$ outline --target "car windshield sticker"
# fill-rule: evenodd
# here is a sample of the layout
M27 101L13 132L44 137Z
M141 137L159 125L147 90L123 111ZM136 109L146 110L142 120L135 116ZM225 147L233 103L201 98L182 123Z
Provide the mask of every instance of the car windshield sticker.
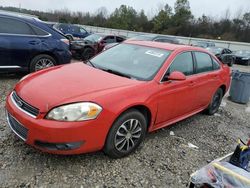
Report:
M161 58L164 54L162 53L160 53L150 50L149 50L144 53L150 55Z

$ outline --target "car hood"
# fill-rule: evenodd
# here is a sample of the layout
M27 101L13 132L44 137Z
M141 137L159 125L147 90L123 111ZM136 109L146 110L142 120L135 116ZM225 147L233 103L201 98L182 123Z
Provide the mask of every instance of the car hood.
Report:
M34 107L39 108L40 112L46 112L52 108L61 105L69 103L84 101L92 101L96 98L103 94L107 94L113 90L121 89L121 88L134 86L142 82L130 79L119 76L109 73L103 71L89 66L82 63L74 63L69 65L59 66L43 70L32 74L17 84L15 89L18 95L25 101Z

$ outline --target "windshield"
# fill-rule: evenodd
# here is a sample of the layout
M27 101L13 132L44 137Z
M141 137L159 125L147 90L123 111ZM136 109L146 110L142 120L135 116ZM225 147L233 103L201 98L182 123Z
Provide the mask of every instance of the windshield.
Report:
M240 50L242 51L237 51L236 50L235 55L241 56L245 56L250 57L250 51Z
M91 34L93 35L90 35L84 38L84 40L86 40L94 42L98 42L104 37L101 35L95 34Z
M109 72L115 72L120 74L118 75L124 75L131 78L141 80L152 80L155 75L171 52L166 50L155 48L136 45L128 44L120 44L106 51L91 59L92 64L96 67L105 70Z

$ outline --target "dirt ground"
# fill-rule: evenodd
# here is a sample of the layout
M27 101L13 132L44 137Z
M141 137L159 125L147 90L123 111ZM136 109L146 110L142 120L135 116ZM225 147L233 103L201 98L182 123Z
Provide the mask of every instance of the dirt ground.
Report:
M228 98L228 93L224 98L219 112L213 116L209 116L202 114L198 114L192 117L168 127L147 135L146 139L137 151L133 154L125 158L114 160L110 159L101 152L71 156L62 156L46 154L34 149L26 144L15 136L7 125L4 108L6 95L9 93L21 77L16 75L0 75L0 187L106 187L186 187L189 181L190 174L214 159L220 157L233 151L236 144L236 139L241 138L245 140L250 137L250 105L242 105L231 102ZM236 66L232 69L239 69L243 71L250 71L250 67ZM199 149L188 148L188 143L194 144Z

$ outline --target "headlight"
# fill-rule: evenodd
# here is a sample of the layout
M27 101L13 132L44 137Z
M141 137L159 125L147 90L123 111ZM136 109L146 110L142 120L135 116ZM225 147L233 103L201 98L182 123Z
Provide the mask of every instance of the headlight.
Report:
M46 119L61 121L81 121L94 119L99 115L102 110L102 108L98 105L93 103L87 102L80 102L82 103L77 103L66 105L62 105L64 106L57 107L51 110L46 117Z

